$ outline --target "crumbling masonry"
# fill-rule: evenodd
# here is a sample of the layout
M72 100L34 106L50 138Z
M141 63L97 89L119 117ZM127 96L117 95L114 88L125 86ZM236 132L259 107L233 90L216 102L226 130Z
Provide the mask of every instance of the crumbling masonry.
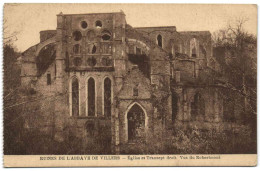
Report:
M175 26L159 27L144 27L134 28L127 24L123 11L117 13L57 14L57 30L40 31L40 42L26 50L22 56L22 68L21 73L22 85L33 89L44 97L56 97L49 109L56 114L52 119L54 126L48 120L42 125L47 131L49 127L54 127L54 138L59 141L65 141L69 136L73 135L90 141L92 137L102 136L99 134L105 130L110 139L109 145L114 153L120 153L122 145L132 144L141 141L149 141L148 136L153 134L157 126L166 129L172 129L176 127L183 129L189 128L223 130L227 121L223 115L224 111L223 99L218 89L215 71L219 70L219 66L212 54L212 44L210 31L198 31L178 32ZM70 131L64 129L68 127Z

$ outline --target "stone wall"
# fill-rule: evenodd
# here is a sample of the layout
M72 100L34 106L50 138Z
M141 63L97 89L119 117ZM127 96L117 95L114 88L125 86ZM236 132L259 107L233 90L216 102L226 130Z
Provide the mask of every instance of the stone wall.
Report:
M52 120L56 140L61 141L68 140L72 135L78 138L84 138L83 142L92 141L93 137L97 137L104 128L109 129L108 133L111 138L112 151L117 154L120 150L118 146L128 144L127 119L127 114L131 107L135 104L141 107L145 114L145 127L146 135L151 135L157 130L167 129L176 126L185 128L190 127L205 129L220 127L223 116L223 101L218 88L200 81L209 77L206 70L208 61L212 55L210 32L177 32L175 26L169 27L134 28L126 24L125 13L115 13L65 15L61 14L57 15L57 31L41 31L41 42L24 53L21 76L23 85L31 84L37 91L45 96L54 96L55 100L51 106L56 116ZM51 43L55 43L56 57L54 62L48 66L46 71L37 77L36 59L40 51ZM135 65L128 60L129 55L137 53L135 48L140 48L149 60L150 78L144 76ZM112 108L111 119L104 116L104 78L110 78L112 85ZM87 82L92 77L95 81L95 116L88 116L88 89ZM79 82L79 116L72 116L72 81L75 77ZM195 94L200 93L200 99L204 99L205 114L199 113L193 118L192 113ZM172 118L172 93L176 93L178 100L177 104L178 108L176 118ZM191 39L197 50L197 57L193 56L190 47ZM108 67L102 61L104 57L108 57L111 62ZM162 35L162 47L158 46L157 36ZM102 38L106 32L111 36L107 41ZM47 85L47 77L49 73L52 81ZM179 48L177 53L175 48L176 44ZM88 62L92 59L92 65ZM133 94L137 89L137 95Z
M45 31L40 31L40 42L42 42L50 38L55 36L56 34L56 30L43 30Z

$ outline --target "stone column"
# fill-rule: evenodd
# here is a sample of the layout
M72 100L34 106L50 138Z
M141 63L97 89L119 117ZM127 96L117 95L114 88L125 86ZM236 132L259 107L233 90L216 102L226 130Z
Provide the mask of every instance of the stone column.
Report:
M56 94L54 114L55 114L55 124L54 122L55 130L55 139L59 141L63 141L65 137L64 131L63 131L65 124L66 120L69 116L69 112L68 108L69 104L68 103L69 91L67 91L68 87L68 82L64 82L65 74L65 63L64 58L65 60L65 54L63 48L63 43L62 39L64 35L63 34L63 15L62 13L58 15L57 16L57 24L56 45L56 57L55 61L56 65L56 78L55 83L56 91L55 89Z

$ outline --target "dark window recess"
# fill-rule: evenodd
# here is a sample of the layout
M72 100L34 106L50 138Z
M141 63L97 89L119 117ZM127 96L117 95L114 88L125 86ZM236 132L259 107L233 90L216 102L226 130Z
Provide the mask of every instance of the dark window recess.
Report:
M77 78L73 78L72 83L72 116L79 116L79 85L78 80Z
M103 34L105 35L102 35L102 40L110 40L111 36L107 34Z
M127 115L128 129L128 141L131 142L141 142L144 140L145 136L145 116L144 112L140 106L136 104L130 109L130 110Z
M89 26L88 25L86 21L82 21L81 23L81 27L84 29L85 29Z
M51 85L51 74L47 74L47 85Z
M196 52L196 48L194 47L192 50L192 57L196 57L197 56Z
M87 64L90 66L95 66L97 62L95 58L94 57L90 57L89 59L88 57Z
M96 51L97 49L95 45L92 47L92 54L96 53Z
M82 36L82 35L80 31L74 31L73 34L73 38L76 42L77 41L81 40Z
M133 89L133 96L138 96L138 89L139 88L135 87Z
M88 83L88 116L95 116L95 80L93 78L89 78Z
M191 115L193 120L196 120L196 118L199 114L200 115L204 116L205 114L205 102L203 98L201 97L200 93L196 93L194 97L194 101L191 104Z
M176 118L178 111L178 97L176 93L174 92L172 92L172 119L173 123L176 119Z
M101 28L102 27L102 23L99 19L97 22L96 20L96 28Z
M109 117L111 117L111 80L108 78L107 77L104 81L104 116Z
M128 54L128 60L132 63L138 65L139 70L148 78L150 78L150 61L148 56L146 56L146 54L139 55L133 54Z
M103 31L102 34L102 40L107 41L111 39L111 33L107 31Z
M159 34L157 37L157 42L158 46L162 47L162 36Z
M75 44L73 47L73 50L74 54L79 54L81 51L80 45L79 44Z
M82 63L82 59L78 57L77 57L73 59L74 66L80 66Z
M40 76L45 73L48 68L51 64L52 63L53 63L56 57L56 55L55 44L50 44L46 46L40 50L39 54L36 59L37 72L38 76Z
M101 61L103 66L111 66L112 64L112 60L107 57L103 57Z

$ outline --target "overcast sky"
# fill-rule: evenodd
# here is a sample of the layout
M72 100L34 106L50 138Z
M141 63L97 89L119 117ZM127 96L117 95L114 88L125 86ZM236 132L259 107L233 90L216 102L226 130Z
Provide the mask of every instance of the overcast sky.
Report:
M14 44L21 52L27 49L31 46L39 42L39 32L42 30L56 29L56 15L62 12L65 14L90 13L109 12L118 12L122 9L126 15L127 23L135 27L164 26L176 26L177 31L202 31L209 30L211 33L224 27L228 21L231 21L238 17L244 16L248 18L245 28L248 32L255 34L257 33L257 6L253 5L186 5L164 4L149 4L151 5L143 4L107 4L28 4L10 5L6 4L4 8L4 18L7 20L8 32L19 31L18 39Z

